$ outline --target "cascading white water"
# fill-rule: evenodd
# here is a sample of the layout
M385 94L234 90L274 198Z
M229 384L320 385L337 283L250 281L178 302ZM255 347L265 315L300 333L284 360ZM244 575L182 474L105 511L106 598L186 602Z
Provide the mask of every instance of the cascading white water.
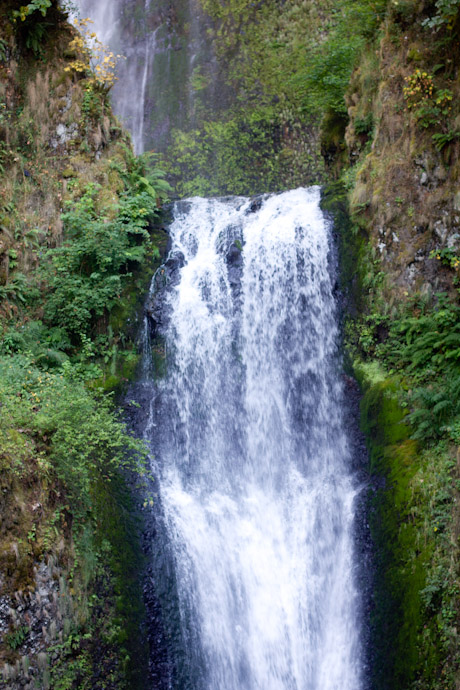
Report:
M164 294L171 310L165 332L169 368L153 406L147 434L157 431L155 469L160 479L161 501L175 566L184 647L186 651L190 687L196 690L359 690L361 686L357 595L353 575L353 505L357 489L349 465L349 451L341 414L342 392L337 355L338 335L330 265L330 228L319 207L319 189L302 189L264 198L261 205L242 198L207 200L198 198L177 204L171 230L172 254L185 257L178 284Z

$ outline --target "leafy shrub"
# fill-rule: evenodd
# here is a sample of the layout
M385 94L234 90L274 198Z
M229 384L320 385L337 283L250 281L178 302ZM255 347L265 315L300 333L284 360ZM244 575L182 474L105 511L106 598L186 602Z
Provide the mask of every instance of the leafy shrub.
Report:
M148 227L158 210L158 205L169 187L162 177L161 171L154 169L150 174L144 161L133 162L132 171L119 170L125 176L126 189L112 205L99 206L100 186L92 184L87 186L79 200L68 204L67 210L63 217L65 240L63 246L48 250L46 258L48 262L42 274L48 284L48 295L45 306L45 319L47 324L64 330L76 342L81 342L81 335L90 333L95 321L109 311L120 299L124 281L129 274L129 266L144 260L148 252L157 253L157 248L151 245Z
M38 297L38 290L34 280L18 270L12 274L10 281L5 285L0 285L0 300L7 300L14 303L25 305L29 304ZM10 257L13 251L10 250ZM15 261L12 262L14 265Z
M37 57L41 54L43 40L49 28L53 26L53 22L43 20L47 15L48 11L53 5L53 0L32 0L29 4L23 5L17 10L12 10L12 16L15 23L19 21L22 26L20 28L27 49L31 50Z
M84 19L75 19L74 23L78 31L69 45L69 49L77 53L77 59L71 61L69 65L65 67L65 71L70 73L74 72L85 76L89 85L93 89L98 89L104 92L108 92L116 81L115 69L117 62L122 56L116 55L100 42L95 32L88 25L93 23L91 19L86 18Z
M21 626L13 631L6 634L5 639L6 644L13 650L17 649L23 644L28 634L29 630L26 626Z
M385 14L387 4L380 0L371 4L358 0L347 0L340 9L333 13L326 39L315 48L310 47L303 69L294 77L294 81L304 95L305 107L312 108L323 113L330 110L346 117L347 110L344 98L352 72L367 41L374 37Z
M432 441L444 437L454 437L456 421L460 414L460 307L448 299L446 295L439 294L436 308L415 314L408 313L387 321L387 339L376 347L376 354L383 359L392 371L402 372L410 381L410 391L408 395L408 403L411 409L409 420L414 430L414 438ZM415 312L421 311L419 306Z
M24 6L21 6L19 10L13 10L13 17L18 18L22 21L25 21L27 17L36 12L39 12L45 18L48 9L52 6L52 0L31 0L31 2Z
M441 151L449 144L455 139L460 136L460 132L456 131L448 131L446 132L442 132L436 133L432 135L432 139L436 149L439 151Z
M460 10L458 0L436 0L435 4L436 10L436 14L424 20L423 24L427 27L435 29L437 31L443 28L445 28L450 31L453 29L458 18Z
M284 159L279 133L281 129L281 120L274 115L272 106L251 109L247 114L238 114L223 121L206 121L201 129L188 133L180 131L173 131L173 144L169 156L174 163L171 172L176 178L177 191L183 196L202 195L259 193L262 189L273 190L286 185L283 177L294 172L302 162L296 161L288 168ZM303 162L309 164L304 157Z
M306 87L309 93L309 97L321 111L329 110L346 115L346 107L344 95L350 79L351 73L356 62L358 54L363 42L359 36L352 37L349 41L343 43L341 35L337 38L333 37L326 41L320 49L312 58L308 66L308 71L304 77Z
M440 438L450 431L449 421L460 413L460 374L454 380L443 382L442 386L431 385L423 388L416 389L412 395L412 401L415 406L414 410L409 416L409 420L415 431L413 435L414 439L433 440Z
M355 132L358 134L368 135L372 132L374 125L374 120L373 113L371 112L362 118L359 117L355 118L354 123Z
M19 354L8 356L0 356L0 400L2 411L0 422L0 454L9 470L8 461L14 448L8 441L11 436L11 430L21 429L23 434L45 439L49 447L48 458L42 457L41 472L54 473L64 488L75 520L82 519L91 512L93 504L92 492L96 482L100 480L110 482L120 468L129 468L143 473L143 463L146 455L143 443L130 436L114 412L109 398L97 398L89 391L80 377L79 370L70 364L55 372L43 371L27 356ZM28 450L15 465L15 472L20 476L28 472Z
M67 358L67 353L72 347L67 333L61 329L55 327L50 329L39 321L31 321L18 327L12 327L3 331L0 346L0 354L12 354L27 353L37 365L45 369L61 366Z
M416 68L415 72L404 79L407 85L403 88L404 97L405 96L408 108L412 108L420 103L421 101L429 99L432 97L434 88L433 80L433 76L426 72Z
M420 69L416 69L412 74L405 78L406 86L402 88L406 102L407 108L413 112L417 122L425 129L438 126L445 127L447 118L451 111L453 95L452 91L447 88L438 89L435 93L434 76ZM457 133L453 131L444 131L433 134L432 139L436 147L440 151L456 137Z

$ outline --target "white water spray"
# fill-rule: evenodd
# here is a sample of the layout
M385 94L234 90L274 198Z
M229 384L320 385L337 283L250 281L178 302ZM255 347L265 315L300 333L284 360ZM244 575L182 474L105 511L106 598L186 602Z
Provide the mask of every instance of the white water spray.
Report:
M319 208L319 189L293 191L265 198L259 209L248 199L212 200L196 199L178 204L171 230L173 251L186 257L178 285L167 293L172 313L166 331L166 345L170 354L169 373L159 393L163 406L153 405L149 429L164 427L156 448L155 470L160 476L162 505L174 559L190 689L199 690L359 690L361 686L358 619L358 599L354 584L352 528L356 489L349 467L349 452L341 414L342 390L337 367L337 328L329 262L330 229Z

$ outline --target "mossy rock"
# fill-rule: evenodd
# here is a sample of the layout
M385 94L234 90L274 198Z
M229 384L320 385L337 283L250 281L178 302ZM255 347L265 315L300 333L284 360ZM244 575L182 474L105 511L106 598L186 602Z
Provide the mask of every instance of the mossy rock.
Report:
M66 167L62 172L62 177L65 179L77 178L77 173L73 168L69 167Z
M409 429L404 421L405 413L399 405L396 397L397 383L388 378L372 384L366 391L361 402L361 427L367 438L372 439L370 446L371 471L382 472L385 468L385 452L387 448L399 444L408 439Z
M414 511L413 480L421 465L421 455L416 441L410 438L411 429L406 421L406 410L400 406L397 395L402 383L396 378L387 376L377 362L355 364L355 372L364 392L361 404L361 428L365 434L370 458L370 471L381 479L371 501L370 512L370 526L375 548L375 584L374 588L375 606L371 621L374 635L374 687L380 690L409 687L416 677L421 664L419 637L424 615L421 594L426 578L426 569L430 556L430 547L419 544L420 530L419 517Z

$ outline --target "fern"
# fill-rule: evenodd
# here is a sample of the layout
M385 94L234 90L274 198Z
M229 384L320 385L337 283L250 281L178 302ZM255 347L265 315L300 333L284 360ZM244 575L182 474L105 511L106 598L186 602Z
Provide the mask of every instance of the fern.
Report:
M460 407L460 376L458 376L452 380L449 388L449 392L452 398L456 400L456 404Z
M432 412L437 418L439 420L446 416L447 412L452 410L452 404L450 400L443 399L434 405Z

